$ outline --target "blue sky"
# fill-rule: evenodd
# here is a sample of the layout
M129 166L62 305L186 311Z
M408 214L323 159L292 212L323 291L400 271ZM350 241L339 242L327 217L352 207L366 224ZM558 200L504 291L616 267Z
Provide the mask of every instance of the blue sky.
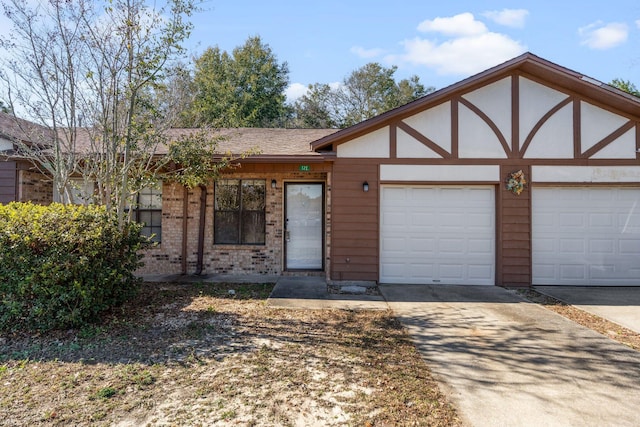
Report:
M204 3L204 11L194 17L195 28L188 46L192 54L199 54L208 46L217 46L229 52L244 43L248 37L258 35L270 46L280 62L287 61L290 72L290 97L295 97L307 84L339 82L354 70L369 62L378 62L385 66L397 65L396 79L418 74L422 83L439 89L527 51L601 81L608 82L615 78L630 80L640 87L640 3L636 0L526 1L396 0L331 0L309 1L271 0L267 1L243 0L209 0Z
M385 66L397 65L396 79L418 75L422 84L439 89L519 55L527 51L601 81L608 82L615 78L627 79L640 87L640 2L636 0L543 0L529 1L485 0L203 0L203 11L192 18L195 27L187 46L190 55L199 55L209 46L217 46L229 52L245 43L248 37L258 35L270 46L280 62L287 62L290 70L290 87L287 92L290 100L301 94L310 83L339 83L353 71L369 62L378 62ZM0 36L11 32L5 17L0 14ZM149 4L163 4L165 0L148 0ZM26 0L34 4L44 0Z

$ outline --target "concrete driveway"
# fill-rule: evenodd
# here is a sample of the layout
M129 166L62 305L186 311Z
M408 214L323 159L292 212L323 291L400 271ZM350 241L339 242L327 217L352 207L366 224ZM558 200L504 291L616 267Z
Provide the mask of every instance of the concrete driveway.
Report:
M536 290L573 306L611 321L640 334L640 287L594 287L558 286L534 286Z
M381 285L381 291L391 308L408 330L421 353L468 425L475 426L635 426L640 425L640 353L574 323L540 306L524 301L514 291L492 286Z

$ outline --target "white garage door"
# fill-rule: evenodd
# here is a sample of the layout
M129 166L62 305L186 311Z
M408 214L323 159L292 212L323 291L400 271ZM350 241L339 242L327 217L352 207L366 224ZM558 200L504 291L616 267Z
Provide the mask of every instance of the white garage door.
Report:
M532 244L533 284L544 285L592 285L601 286L640 285L640 188L593 187L589 188L533 188L532 193Z
M380 283L433 284L462 284L495 285L495 192L492 186L455 187L409 186L390 186L381 187L381 228Z

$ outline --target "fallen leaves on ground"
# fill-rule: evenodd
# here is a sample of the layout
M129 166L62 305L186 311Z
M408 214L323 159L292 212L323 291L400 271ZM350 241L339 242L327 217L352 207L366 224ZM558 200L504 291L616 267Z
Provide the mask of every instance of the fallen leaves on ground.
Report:
M273 285L189 284L146 284L136 300L112 312L103 320L79 330L61 331L44 335L20 334L2 336L0 358L0 425L24 426L41 425L108 425L125 426L156 425L325 426L460 425L456 412L438 386L404 330L390 312L329 310L319 311L286 310L267 307L265 301Z

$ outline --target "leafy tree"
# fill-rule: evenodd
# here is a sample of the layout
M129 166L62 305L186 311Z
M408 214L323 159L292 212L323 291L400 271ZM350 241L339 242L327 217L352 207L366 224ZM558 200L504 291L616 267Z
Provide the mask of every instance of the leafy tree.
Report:
M630 81L616 78L609 83L609 84L614 87L635 96L640 98L640 92L636 86Z
M97 186L96 200L117 213L118 222L122 227L130 218L130 210L140 189L155 182L167 170L165 166L176 161L169 156L157 156L158 149L170 143L169 130L178 121L181 105L170 102L167 97L182 88L167 87L170 75L179 76L180 68L170 66L183 55L183 45L192 27L189 18L196 9L196 0L168 0L164 9L151 9L145 0L112 0L103 3L86 0L73 0L30 3L20 0L6 0L2 2L6 16L13 25L10 39L2 40L2 45L10 55L0 69L0 78L10 110L20 111L23 118L40 125L30 129L24 129L25 137L16 139L17 156L30 160L45 173L53 178L55 188L66 202L73 201L70 176L78 173L88 182L95 182ZM213 155L215 143L198 150L199 155ZM196 156L183 156L184 160L197 161ZM178 164L183 169L190 165Z
M294 127L309 128L338 128L342 122L342 112L336 95L337 91L328 84L314 83L316 84L309 85L306 94L296 101L293 108L294 112Z
M281 124L288 111L285 102L285 90L288 84L288 66L286 62L278 63L277 59L268 45L262 42L259 36L248 38L245 44L234 49L231 55L215 47L210 47L199 57L195 59L195 68L193 84L195 94L192 107L185 117L185 122L191 126L210 125L218 127L277 127Z
M1 99L0 102L0 112L7 113L11 112L10 111L9 109Z
M412 101L433 91L433 87L425 88L416 76L396 82L393 77L398 67L386 68L377 63L369 63L351 73L339 86L333 88L329 85L317 83L309 86L308 92L294 103L295 125L301 127L347 127L355 124Z

